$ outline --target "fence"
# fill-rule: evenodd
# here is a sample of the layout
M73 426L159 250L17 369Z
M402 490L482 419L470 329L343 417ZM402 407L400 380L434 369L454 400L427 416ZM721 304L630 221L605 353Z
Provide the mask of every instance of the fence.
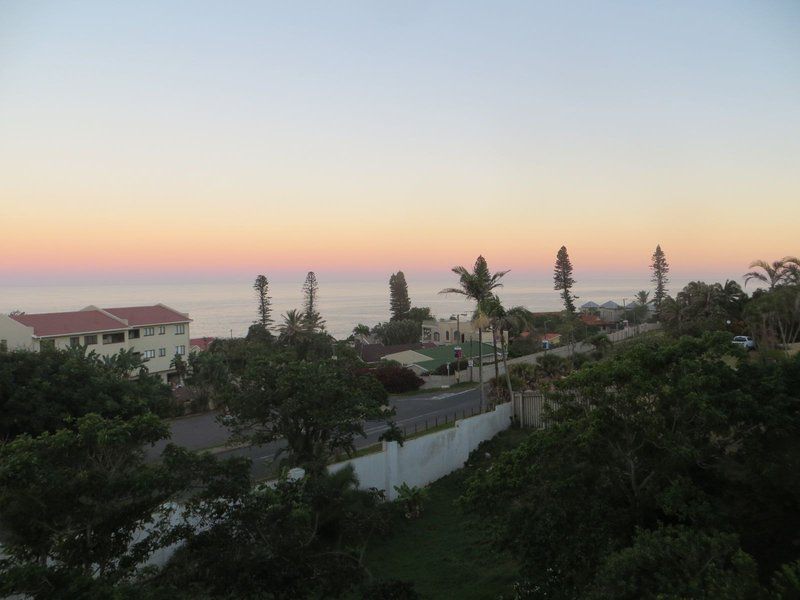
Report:
M546 427L546 422L545 409L547 402L542 392L528 390L523 392L515 392L513 395L512 408L514 420L522 427L531 428L541 428Z
M410 486L424 486L462 467L470 454L480 443L493 437L510 426L512 415L512 403L506 402L488 412L457 420L454 427L438 431L412 439L406 440L402 447L396 442L384 442L382 451L332 465L328 468L333 473L348 465L352 465L362 488L376 488L384 491L388 499L393 500L397 495L395 488L405 482Z
M425 417L416 418L413 423L404 424L399 428L402 430L404 437L421 434L430 429L434 429L447 424L453 423L485 413L494 411L494 405L487 404L483 409L477 406L473 406L469 408L459 409L452 412Z

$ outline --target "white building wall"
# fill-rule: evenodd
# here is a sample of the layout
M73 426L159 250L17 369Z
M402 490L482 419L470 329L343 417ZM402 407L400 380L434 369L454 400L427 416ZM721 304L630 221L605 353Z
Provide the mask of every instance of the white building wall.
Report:
M29 350L35 350L38 346L33 337L33 328L24 325L4 314L0 314L0 340L5 340L7 349L10 350L22 349Z

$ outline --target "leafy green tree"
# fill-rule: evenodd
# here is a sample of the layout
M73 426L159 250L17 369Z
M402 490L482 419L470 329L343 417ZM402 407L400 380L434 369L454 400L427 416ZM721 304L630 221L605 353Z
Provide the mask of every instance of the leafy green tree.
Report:
M240 384L240 392L229 401L230 414L222 420L234 433L236 439L245 440L258 445L281 439L285 440L291 463L319 471L331 455L338 451L353 452L355 436L364 436L363 420L381 418L385 413L383 408L387 395L381 384L371 375L358 373L355 364L342 360L307 361L280 363L265 359L250 364Z
M708 532L685 526L664 526L653 530L638 530L631 545L608 556L600 568L587 596L589 600L613 598L620 600L637 600L641 598L687 598L747 600L764 596L764 591L759 584L757 563L741 549L736 535L716 532Z
M187 545L176 554L160 579L189 598L260 598L292 600L298 598L337 598L356 591L367 577L364 561L366 546L372 536L385 534L388 526L389 506L382 502L381 494L373 490L359 490L352 468L345 468L334 474L320 473L318 477L279 481L275 486L261 486L252 491L242 490L219 502L198 504L191 509L202 526L189 532Z
M104 355L101 359L104 365L114 372L120 377L126 379L131 378L135 372L139 377L147 374L148 370L140 354L134 350L123 348L111 355Z
M200 456L168 445L160 462L145 462L144 446L168 437L168 426L151 413L124 420L118 417L108 420L92 413L77 419L73 427L35 436L23 435L0 447L0 528L6 558L0 567L0 593L23 593L39 598L69 598L61 588L90 587L92 579L110 587L132 576L139 565L156 550L175 540L169 519L173 505L168 502L179 495L188 499L216 478L248 478L249 464L237 459L220 465L210 456Z
M419 342L421 338L421 327L418 321L406 319L407 320L391 321L377 324L371 332L385 345L413 344Z
M722 286L718 283L710 284L698 281L687 284L674 298L668 297L661 303L660 318L666 330L676 335L699 335L706 331L720 331L726 329L726 323L729 318L728 308Z
M533 332L535 321L534 314L528 309L522 306L516 306L509 308L506 312L506 323L510 337L515 337L520 335L526 331Z
M181 354L175 354L175 356L171 359L170 363L170 367L174 370L178 378L179 383L184 383L189 371L189 366L187 362Z
M502 286L501 280L509 271L490 272L485 258L481 255L477 258L471 271L462 266L453 267L452 272L459 276L459 288L445 288L438 293L443 294L448 294L452 293L461 295L470 300L475 301L478 310L481 302L492 296L494 290ZM483 367L483 359L479 356L479 373L481 400L481 408L484 404ZM479 347L482 347L482 335L485 325L482 318L475 320L479 336ZM480 316L480 309L475 312Z
M584 340L589 344L594 347L595 353L600 357L607 355L613 345L608 336L604 333L598 333Z
M767 293L762 294L750 301L745 310L745 315L752 331L754 331L760 344L767 348L774 348L779 344L788 351L788 345L800 340L800 286L780 286Z
M411 304L408 293L408 286L403 272L399 271L391 275L389 280L390 294L390 303L391 321L403 320L408 318L408 314L411 308Z
M232 381L231 373L222 355L218 353L204 352L191 352L188 358L188 368L185 381L188 387L192 392L194 403L201 409L214 408L222 403L231 391Z
M302 321L306 330L310 332L324 331L325 322L321 317L318 310L318 285L315 273L313 271L309 271L303 286L304 300L304 304L302 316Z
M435 319L434 318L429 307L412 307L407 314L407 320L412 320L422 324L423 321Z
M663 555L707 552L712 559L715 547L724 548L711 563L723 579L712 582L692 572L697 556L686 554L686 570L674 561L653 572L643 597L685 597L673 590L703 589L712 598L714 590L751 583L746 557L714 533L738 536L740 547L766 574L797 557L795 534L800 523L800 474L794 465L800 452L800 415L795 408L800 400L800 358L771 362L746 362L743 352L732 347L727 333L696 338L641 340L606 360L586 365L556 385L556 392L548 396L551 406L548 428L534 433L514 451L499 458L491 469L474 473L463 501L492 522L498 533L497 542L513 551L521 563L521 574L541 597L565 598L586 597L596 584L602 597L607 585L631 585L660 558L650 558L656 547L663 547ZM689 538L665 531L636 543L637 530L656 531L664 524L694 529ZM675 539L675 547L665 548L663 535Z
M653 297L654 305L657 314L660 314L661 305L667 296L669 279L668 275L670 268L665 255L659 244L656 247L651 259L652 260L650 268L652 272L651 280L655 285L655 292Z
M567 247L563 246L558 250L554 271L554 289L560 291L566 311L571 314L576 314L575 300L578 298L571 293L571 289L575 283L573 276L573 267L566 248Z
M355 336L370 336L370 327L367 325L359 323L353 329L352 334Z
M268 329L273 321L271 317L271 299L269 295L269 284L268 279L265 275L261 274L256 277L253 286L256 296L258 320L255 322L261 325L264 329Z
M170 390L159 378L145 373L134 379L127 378L123 372L104 365L94 353L86 353L84 348L72 348L65 350L45 350L40 352L16 351L0 353L0 440L8 440L25 433L35 435L65 427L69 418L94 413L107 417L119 416L129 418L152 411L162 415L170 414L173 404Z
M744 275L745 285L753 280L759 281L768 285L768 289L772 290L779 285L792 282L800 265L800 258L792 256L787 256L781 259L770 262L759 260L755 260L748 267L752 269L759 269L762 271L754 270L749 272Z

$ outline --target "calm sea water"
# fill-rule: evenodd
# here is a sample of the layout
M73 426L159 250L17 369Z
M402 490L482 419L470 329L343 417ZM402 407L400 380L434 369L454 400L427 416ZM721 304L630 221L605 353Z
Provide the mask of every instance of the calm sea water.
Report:
M190 331L193 337L243 335L256 316L254 294L249 281L210 283L155 283L60 285L0 285L0 314L17 309L30 313L77 310L91 304L103 307L163 303L184 312L188 312L193 320ZM358 322L370 325L389 319L388 287L387 278L373 281L327 281L320 276L319 287L320 310L329 332L338 338L347 337ZM560 310L563 306L548 277L542 277L540 282L509 279L499 293L506 306L522 305L534 311ZM439 282L415 282L409 279L409 291L413 306L430 306L436 316L441 318L473 310L473 304L456 295L443 296L437 293L441 288L455 285L455 278L444 278ZM580 303L590 300L600 303L611 300L621 303L626 299L630 302L638 290L651 288L647 279L617 278L584 283L575 287ZM275 316L302 305L302 280L271 282L270 288ZM679 290L687 282L672 280L671 289Z

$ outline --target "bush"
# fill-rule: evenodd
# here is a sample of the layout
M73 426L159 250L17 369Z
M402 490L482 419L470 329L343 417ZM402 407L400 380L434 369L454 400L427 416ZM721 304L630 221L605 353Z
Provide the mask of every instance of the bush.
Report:
M540 341L532 338L527 338L523 339L515 339L510 341L508 351L509 358L514 358L531 354L538 352L542 350L542 346Z
M436 368L433 372L434 375L446 375L454 373L457 370L462 371L468 369L468 359L460 359L457 361L443 364Z
M387 363L379 366L372 372L388 393L400 393L417 390L423 385L424 380L417 376L411 369L399 365L395 363Z

